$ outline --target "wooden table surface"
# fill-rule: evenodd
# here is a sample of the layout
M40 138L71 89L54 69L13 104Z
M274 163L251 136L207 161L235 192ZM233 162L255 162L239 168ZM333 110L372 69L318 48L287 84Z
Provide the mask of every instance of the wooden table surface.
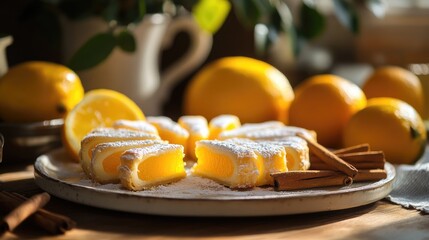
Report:
M309 239L429 239L429 215L422 215L418 211L405 209L384 200L368 205L345 210L307 214L270 217L224 218L171 217L127 213L109 210L100 209L74 203L54 197L50 200L45 209L69 216L78 223L77 227L64 235L52 236L28 222L21 225L12 233L6 233L3 238L14 238L23 239L32 238L55 239L183 239L284 239L288 238ZM0 190L14 191L28 196L42 191L34 182L33 177L32 166L0 166Z

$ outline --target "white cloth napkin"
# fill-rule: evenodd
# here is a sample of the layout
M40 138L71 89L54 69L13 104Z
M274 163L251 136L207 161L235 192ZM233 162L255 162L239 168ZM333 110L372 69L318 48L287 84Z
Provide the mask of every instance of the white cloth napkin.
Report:
M406 208L414 208L423 212L424 213L429 213L429 149L427 146L424 156L414 165L400 165L396 166L396 178L393 187L393 189L389 196L385 197L392 202L401 205Z

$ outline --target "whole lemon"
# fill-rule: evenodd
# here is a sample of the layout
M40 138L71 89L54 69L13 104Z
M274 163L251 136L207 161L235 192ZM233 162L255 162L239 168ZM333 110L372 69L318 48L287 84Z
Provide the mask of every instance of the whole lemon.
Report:
M414 107L421 116L423 116L424 110L424 97L422 87L420 81L416 75L409 71L400 67L392 66L386 66L384 67L380 67L375 70L364 83L362 88L368 99L379 97L387 97L396 98L404 101Z
M321 144L330 147L336 148L342 146L342 136L344 127L352 115L366 105L366 97L360 88L356 85L338 76L326 74L327 75L316 75L306 80L295 89L295 98L292 102L289 111L289 121L290 125L294 125L316 131L318 140Z
M368 101L368 106L358 112L351 118L346 127L344 133L344 142L345 146L350 146L362 143L369 143L372 149L384 151L387 161L399 164L408 164L413 163L424 153L426 142L426 130L423 121L415 109L411 106L403 101L392 98L373 98Z
M32 61L20 64L13 67L0 79L0 118L9 122L28 122L45 120L57 118L61 118L70 110L82 99L84 92L80 79L73 71L66 67L58 64L40 61Z
M278 120L286 122L288 110L290 103L294 97L293 91L287 78L278 70L267 63L254 59L246 57L227 57L218 60L204 67L191 81L186 89L184 103L184 112L188 115L201 115L209 119L222 114L232 114L238 116L242 122L261 122L271 120Z

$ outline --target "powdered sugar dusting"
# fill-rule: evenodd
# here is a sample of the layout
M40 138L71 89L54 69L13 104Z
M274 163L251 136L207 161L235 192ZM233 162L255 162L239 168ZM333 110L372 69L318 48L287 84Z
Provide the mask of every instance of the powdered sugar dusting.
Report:
M162 116L149 116L151 117L147 117L147 121L152 124L158 128L158 132L160 132L163 130L175 133L177 135L181 136L188 137L189 135L188 131L186 130L177 123L170 119L170 118Z
M270 129L264 129L257 131L252 131L245 134L244 137L246 137L252 139L273 139L286 137L291 136L296 136L297 132L305 135L310 138L314 138L313 134L309 130L302 128L289 126L285 126L283 127L276 128Z
M161 140L122 140L120 141L110 142L97 144L96 149L95 151L99 151L100 152L110 148L117 148L121 147L134 146L142 145L143 146L157 144L165 144L168 142Z
M126 129L103 128L99 128L92 131L87 135L85 136L84 140L87 139L91 139L95 137L106 137L110 138L119 137L142 137L148 139L159 139L159 136L154 134Z
M208 147L217 149L222 152L226 152L231 153L238 157L238 158L242 158L249 157L256 158L256 155L253 150L250 149L246 147L238 145L232 142L215 140L201 140L196 143L197 147L204 145Z
M226 115L220 115L214 118L210 121L210 126L222 129L224 129L229 125L233 123L240 123L240 121L238 117L234 115L230 115L224 114Z
M142 120L117 120L113 125L114 128L119 128L119 129L123 128L132 129L134 130L146 132L154 134L158 134L158 132L156 128L153 125L146 121Z
M183 153L183 147L182 145L172 144L157 144L148 146L145 147L129 149L122 154L121 159L126 160L140 159L141 158L145 156L159 155L160 154L164 152L173 150L177 149L181 149Z
M189 169L187 169L187 177L176 182L164 185L157 186L143 191L130 191L123 188L121 184L101 184L92 182L91 180L82 175L82 179L75 184L92 187L101 190L105 190L112 192L125 193L135 195L140 195L146 197L177 198L175 199L218 199L223 197L228 198L234 197L241 198L247 198L251 196L258 197L256 196L282 195L288 195L288 192L275 192L272 187L260 188L258 187L250 189L240 190L231 189L209 179L192 175Z
M305 140L299 137L295 136L288 136L282 138L266 140L257 140L257 142L264 143L268 143L283 146L287 146L293 148L297 150L301 150L308 151L308 148L307 144Z
M232 138L232 139L225 140L245 147L251 149L255 151L263 157L263 158L270 159L276 155L284 151L284 149L281 145L272 144L268 141L260 142L255 142L249 139L236 138Z
M190 133L190 134L194 134L203 136L208 137L209 132L207 120L202 116L183 116L179 118L178 122L183 128L187 129Z

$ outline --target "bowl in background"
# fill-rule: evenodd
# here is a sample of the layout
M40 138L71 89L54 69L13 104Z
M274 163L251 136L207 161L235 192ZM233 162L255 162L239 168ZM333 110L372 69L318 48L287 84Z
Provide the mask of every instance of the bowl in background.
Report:
M0 122L0 133L4 136L3 159L3 164L13 164L19 162L32 162L40 155L47 152L52 149L60 147L62 145L61 140L61 131L63 124L63 119L55 119L38 122L28 123L12 123Z

